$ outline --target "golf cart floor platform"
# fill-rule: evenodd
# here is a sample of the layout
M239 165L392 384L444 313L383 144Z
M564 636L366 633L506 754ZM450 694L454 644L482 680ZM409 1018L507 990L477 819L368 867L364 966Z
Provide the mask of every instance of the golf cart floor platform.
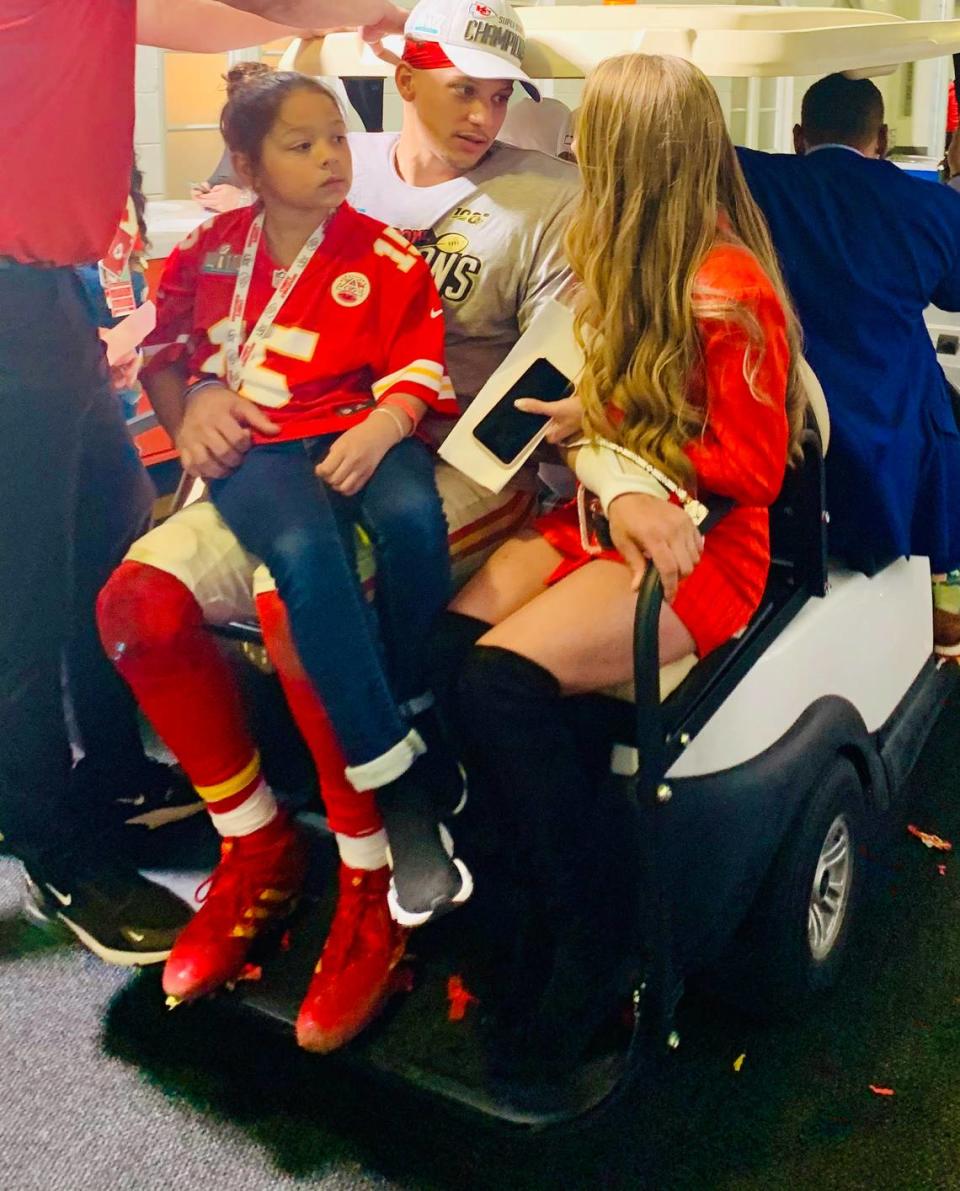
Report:
M625 1000L621 1015L599 1034L591 1052L565 1084L541 1084L531 1088L500 1085L488 1073L485 1027L497 993L500 967L492 941L506 940L515 916L506 898L496 903L477 895L464 907L411 934L406 955L394 972L394 993L380 1017L354 1041L330 1056L316 1056L316 1061L360 1066L390 1080L399 1081L483 1114L520 1125L545 1125L579 1116L603 1102L619 1084L626 1071L632 1028L631 1004ZM244 979L206 1002L208 1006L242 1014L251 1032L263 1027L290 1034L291 1047L297 1014L324 944L335 903L337 856L331 835L310 826L312 861L307 891L292 917L275 933L254 945ZM181 871L173 875L152 873L182 893L206 874ZM181 1005L174 1012L190 1013L191 1005Z

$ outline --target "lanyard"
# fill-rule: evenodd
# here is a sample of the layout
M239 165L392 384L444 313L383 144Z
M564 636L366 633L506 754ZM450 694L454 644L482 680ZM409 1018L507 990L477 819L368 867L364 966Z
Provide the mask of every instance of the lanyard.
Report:
M245 343L243 341L244 315L255 261L262 234L265 214L261 211L251 225L246 240L231 303L225 346L226 376L229 387L238 393L243 382L243 371L255 348L265 341L284 303L324 239L327 220L320 224L306 241L265 308Z

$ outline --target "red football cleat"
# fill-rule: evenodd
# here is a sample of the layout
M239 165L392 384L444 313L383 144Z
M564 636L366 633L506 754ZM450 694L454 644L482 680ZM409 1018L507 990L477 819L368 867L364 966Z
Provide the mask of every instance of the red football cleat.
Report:
M306 851L301 840L286 818L280 815L267 826L247 836L225 839L219 863L210 878L202 906L177 938L164 967L163 989L172 1002L193 999L210 993L240 975L253 941L267 928L290 913L306 872Z
M337 1049L360 1033L379 1013L394 989L393 971L404 955L408 931L391 920L387 902L390 874L388 866L372 871L349 868L341 863L338 901L327 939L299 1013L296 1025L297 1039L300 1047L313 1052L324 1053Z

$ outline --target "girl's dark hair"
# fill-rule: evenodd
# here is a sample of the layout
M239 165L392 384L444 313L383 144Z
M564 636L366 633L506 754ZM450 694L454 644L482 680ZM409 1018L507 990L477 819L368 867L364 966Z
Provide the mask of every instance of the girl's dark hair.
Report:
M245 80L231 95L221 114L220 131L227 146L231 151L245 154L253 165L259 164L262 143L273 124L280 108L288 96L299 90L311 91L329 98L340 111L339 102L335 94L326 86L315 79L296 72L269 72Z
M225 75L221 76L225 82L228 101L233 99L241 87L253 80L270 73L271 69L268 64L257 61L243 61L232 66Z

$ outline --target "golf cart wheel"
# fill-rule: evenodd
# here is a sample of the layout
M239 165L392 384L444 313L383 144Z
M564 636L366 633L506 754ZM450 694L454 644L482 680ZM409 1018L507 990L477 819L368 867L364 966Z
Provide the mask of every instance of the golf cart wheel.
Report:
M862 887L861 852L866 830L862 785L854 765L844 757L837 757L813 786L809 797L787 834L725 964L725 993L742 1009L762 1017L797 1017L809 1009L816 996L834 986L843 962Z

